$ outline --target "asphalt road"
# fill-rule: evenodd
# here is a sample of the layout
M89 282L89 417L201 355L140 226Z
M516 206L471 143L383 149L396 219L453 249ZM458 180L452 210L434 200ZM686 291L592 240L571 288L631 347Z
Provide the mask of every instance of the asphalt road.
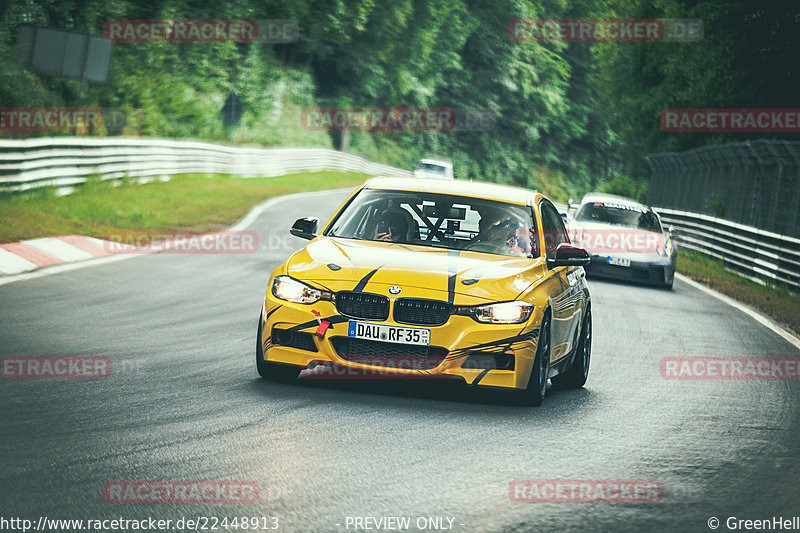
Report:
M282 531L347 531L347 517L408 516L415 532L418 517L450 517L453 531L709 531L707 519L733 516L744 519L800 516L800 381L678 381L661 379L658 361L667 355L799 356L797 349L745 314L681 282L671 291L590 280L595 324L592 368L585 390L549 392L542 408L503 405L495 396L476 396L442 384L365 384L299 385L258 379L253 365L256 321L269 272L303 242L287 235L292 220L303 215L329 215L345 195L340 191L280 201L251 224L265 249L250 255L148 255L0 286L0 355L102 355L114 362L111 377L99 380L0 380L2 427L0 434L0 516L37 520L39 516L68 519L276 516ZM257 503L240 505L135 505L106 503L102 487L111 480L253 480L260 486ZM519 479L648 479L663 482L664 498L657 503L517 503L509 499L509 482Z

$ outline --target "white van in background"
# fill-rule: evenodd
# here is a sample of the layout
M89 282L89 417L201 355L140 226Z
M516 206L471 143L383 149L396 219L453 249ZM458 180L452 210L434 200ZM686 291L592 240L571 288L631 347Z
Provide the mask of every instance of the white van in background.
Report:
M421 159L414 169L412 174L416 178L454 179L455 179L452 161L445 159Z

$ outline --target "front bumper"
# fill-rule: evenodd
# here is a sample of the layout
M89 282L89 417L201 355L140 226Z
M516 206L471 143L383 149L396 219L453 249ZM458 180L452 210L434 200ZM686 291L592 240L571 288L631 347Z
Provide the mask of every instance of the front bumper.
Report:
M622 256L630 259L630 266L620 266L609 264L609 255L601 254L592 254L591 262L588 266L584 267L588 276L593 277L628 281L656 285L668 285L673 281L676 269L675 255L668 257L664 257L657 254L648 254L642 258L642 254L627 254ZM612 257L620 257L618 254Z
M347 336L350 318L339 314L334 302L320 301L310 305L296 304L280 300L267 293L262 320L264 324L261 340L265 361L296 366L299 371L321 365L330 365L338 370L329 377L374 379L387 378L442 378L463 379L467 384L510 389L526 388L535 356L538 339L538 327L542 318L542 310L537 307L526 323L505 325L479 323L467 316L451 315L445 324L438 326L412 326L395 322L390 318L384 321L366 320L361 321L409 327L421 327L430 329L430 347L372 341L359 341L357 349L353 349L354 340ZM319 324L313 311L319 313L320 319L329 321L330 325L322 336L315 333Z

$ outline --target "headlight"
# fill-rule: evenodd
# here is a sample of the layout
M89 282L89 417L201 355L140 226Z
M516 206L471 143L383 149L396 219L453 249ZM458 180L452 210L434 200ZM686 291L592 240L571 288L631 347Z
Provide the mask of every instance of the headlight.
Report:
M508 324L515 324L525 322L532 313L534 306L528 303L524 302L513 301L479 306L470 308L472 317L479 322L485 323Z
M308 304L314 303L320 300L323 296L323 292L293 279L288 276L278 276L273 280L272 287L272 294L276 297L280 299L295 303Z
M673 249L673 245L671 240L668 236L665 241L665 243L663 249L659 250L659 254L663 256L668 257L672 254Z

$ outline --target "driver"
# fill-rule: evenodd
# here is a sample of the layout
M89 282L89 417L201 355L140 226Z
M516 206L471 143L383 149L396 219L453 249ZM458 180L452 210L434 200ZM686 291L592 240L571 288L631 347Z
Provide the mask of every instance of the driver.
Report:
M403 215L394 211L384 211L380 216L377 222L373 239L374 240L394 242L400 242L406 235L408 228L408 223Z

